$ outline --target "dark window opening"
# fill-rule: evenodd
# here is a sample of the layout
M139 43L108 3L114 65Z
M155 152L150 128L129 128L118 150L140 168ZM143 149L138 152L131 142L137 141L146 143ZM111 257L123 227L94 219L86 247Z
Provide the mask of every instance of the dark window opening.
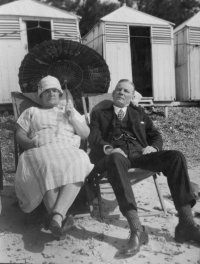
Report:
M40 43L46 40L51 40L51 27L50 22L40 21L26 21L27 30L28 44L28 50L29 50L35 46L35 45Z
M151 51L150 31L150 27L132 27L134 26L130 27L130 42L131 50L132 70L133 82L134 82L136 89L139 92L145 97L151 97L153 96L152 89L152 72Z

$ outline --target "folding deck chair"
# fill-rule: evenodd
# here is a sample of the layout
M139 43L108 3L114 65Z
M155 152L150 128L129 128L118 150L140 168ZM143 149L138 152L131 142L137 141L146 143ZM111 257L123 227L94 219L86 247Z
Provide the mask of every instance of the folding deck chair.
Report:
M137 168L131 168L130 170L129 168L130 181L132 185L133 185L151 176L152 176L155 184L156 189L163 212L164 212L164 216L166 216L167 212L162 194L157 180L158 173ZM109 104L112 99L112 94L107 93L105 94L92 95L90 94L83 94L82 97L83 108L86 120L89 126L90 122L90 114L95 107L99 107L98 106L99 103L104 101L105 103L108 102ZM107 178L106 180L104 176L100 176L95 178L95 189L97 193L99 212L101 218L103 218L102 206L102 202L100 185L106 183L108 183ZM141 105L144 106L147 104L147 106L149 106L149 102L143 102L141 100Z
M15 92L11 92L11 97L13 106L14 118L16 122L18 118L23 111L28 108L32 106L39 107L41 107L40 103L38 99L37 93L27 93ZM91 214L92 210L93 210L91 202L89 200L88 188L87 188L86 184L84 184L75 200L70 209L69 212L77 217L80 216L84 216L90 214ZM20 148L16 141L16 137L14 135L14 139L15 159L15 166L17 169L18 159L19 155L24 151Z

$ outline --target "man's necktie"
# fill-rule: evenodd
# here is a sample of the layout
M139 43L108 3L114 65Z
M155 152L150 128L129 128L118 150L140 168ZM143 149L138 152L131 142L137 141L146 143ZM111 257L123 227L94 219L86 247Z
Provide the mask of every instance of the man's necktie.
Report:
M117 115L118 119L121 121L124 117L124 113L122 109L120 109Z

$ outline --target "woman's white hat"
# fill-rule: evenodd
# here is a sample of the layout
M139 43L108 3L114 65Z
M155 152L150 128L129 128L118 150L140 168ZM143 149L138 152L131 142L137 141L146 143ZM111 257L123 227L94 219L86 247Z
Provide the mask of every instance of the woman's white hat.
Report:
M63 93L63 91L60 84L59 80L55 77L49 75L41 79L39 83L38 84L38 96L39 96L45 91L52 88L56 88L62 95Z

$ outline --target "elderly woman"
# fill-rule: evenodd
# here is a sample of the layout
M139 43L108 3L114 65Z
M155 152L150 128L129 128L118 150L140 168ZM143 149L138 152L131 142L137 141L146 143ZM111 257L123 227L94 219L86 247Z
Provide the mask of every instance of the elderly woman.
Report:
M74 109L72 101L69 100L64 111L59 108L60 98L63 93L59 80L52 76L46 76L39 82L38 89L38 95L41 102L42 108L30 107L22 113L17 122L17 131L16 135L19 145L25 150L20 156L15 179L15 188L21 209L27 213L32 211L43 201L47 210L51 216L50 219L49 228L55 237L61 237L72 219L67 219L66 215L77 195L85 178L90 172L93 167L86 153L80 149L80 140L88 137L90 131L81 115Z

